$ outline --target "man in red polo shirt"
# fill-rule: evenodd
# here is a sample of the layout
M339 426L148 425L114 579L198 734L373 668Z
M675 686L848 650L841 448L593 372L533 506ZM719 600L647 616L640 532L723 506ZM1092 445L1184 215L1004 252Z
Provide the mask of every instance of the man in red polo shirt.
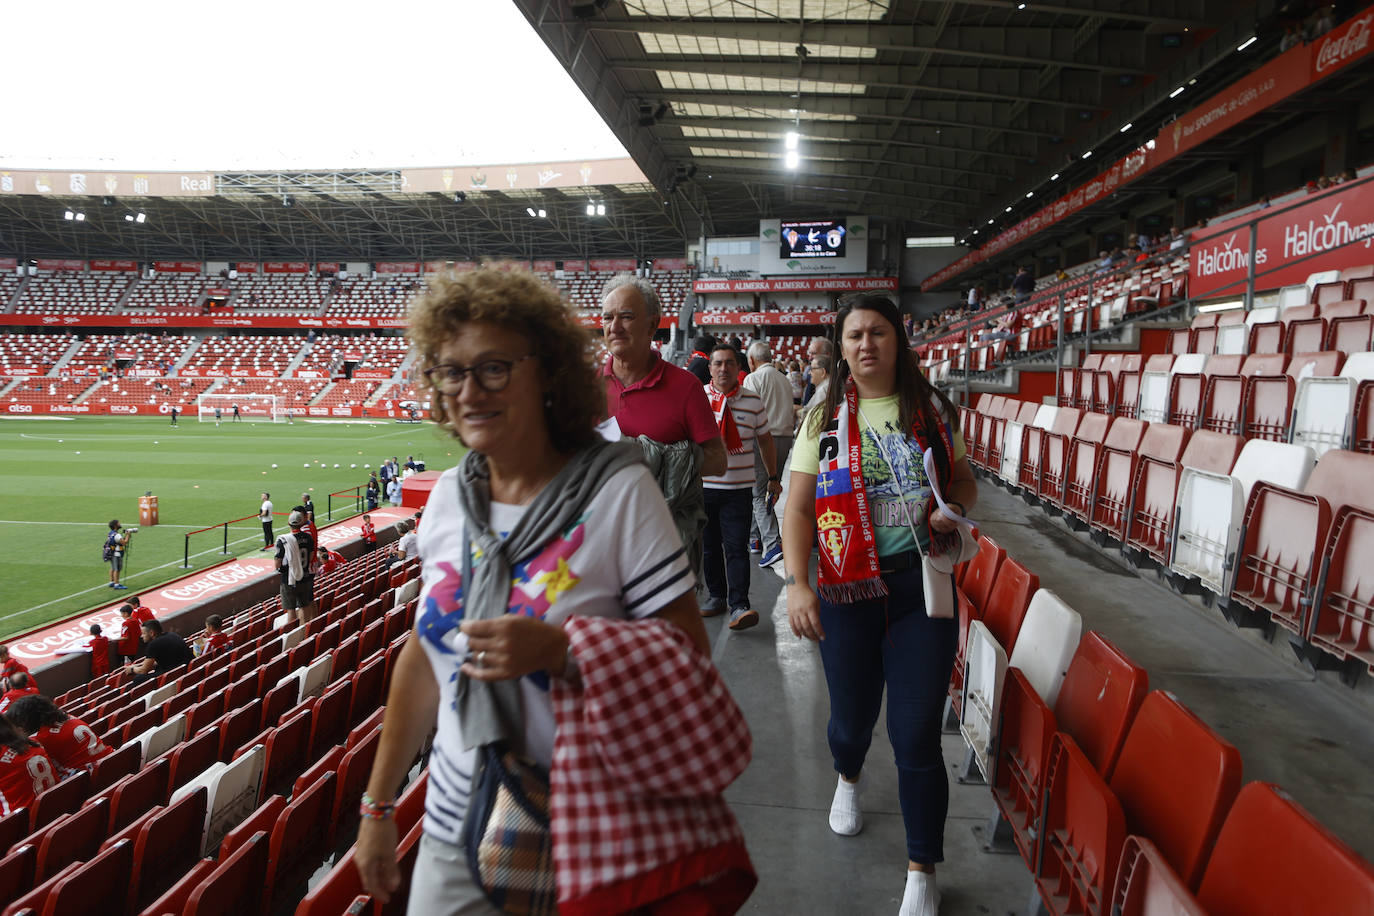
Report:
M705 453L700 471L704 477L724 473L728 464L725 448L700 382L694 375L662 360L650 345L662 311L651 283L624 273L609 281L602 295L603 332L609 355L603 370L607 401L607 417L614 417L623 435L633 437L644 435L666 445L690 440L702 446Z

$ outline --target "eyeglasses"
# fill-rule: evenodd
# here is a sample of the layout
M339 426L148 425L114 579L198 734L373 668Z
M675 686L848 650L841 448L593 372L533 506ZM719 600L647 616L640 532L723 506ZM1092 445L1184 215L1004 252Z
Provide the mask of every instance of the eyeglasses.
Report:
M459 393L466 378L471 374L479 388L488 393L498 393L509 385L512 370L515 364L533 358L535 354L528 354L513 360L499 359L484 360L468 367L451 364L440 364L424 369L423 373L431 385L442 393L452 395Z

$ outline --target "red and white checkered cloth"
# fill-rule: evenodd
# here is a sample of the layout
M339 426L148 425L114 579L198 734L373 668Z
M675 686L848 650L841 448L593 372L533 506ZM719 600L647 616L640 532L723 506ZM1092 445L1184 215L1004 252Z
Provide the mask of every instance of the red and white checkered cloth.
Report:
M732 914L746 901L757 881L740 828L720 794L749 764L753 746L746 722L715 667L679 627L663 621L574 616L565 623L580 674L581 686L553 680L553 704L557 726L551 777L551 828L561 916L620 913L647 906L650 912L682 914Z

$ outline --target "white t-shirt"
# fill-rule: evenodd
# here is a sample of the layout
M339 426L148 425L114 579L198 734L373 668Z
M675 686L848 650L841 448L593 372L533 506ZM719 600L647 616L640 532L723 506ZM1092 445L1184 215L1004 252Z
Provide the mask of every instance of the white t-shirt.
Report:
M263 522L269 522L272 520L273 506L271 500L266 500L261 503L259 519Z
M413 530L407 532L401 536L398 542L398 549L404 552L405 558L413 558L417 552L418 533Z
M792 395L792 387L786 376L771 365L764 365L748 375L743 382L744 386L758 395L763 404L767 420L768 432L775 436L792 436L795 416Z
M653 614L696 586L683 547L662 494L646 467L636 465L616 473L590 503L584 516L533 559L514 568L510 610L560 625L571 614L639 619ZM457 844L468 799L474 753L464 750L456 706L457 671L467 651L467 639L457 630L462 618L462 550L466 548L463 513L458 503L455 467L443 473L432 492L419 538L423 584L419 599L415 633L433 668L440 693L438 728L430 761L430 780L426 800L425 832L445 842ZM526 752L545 767L551 764L555 728L547 675L540 671L520 679L526 724ZM515 527L527 507L493 502L491 526L503 536Z

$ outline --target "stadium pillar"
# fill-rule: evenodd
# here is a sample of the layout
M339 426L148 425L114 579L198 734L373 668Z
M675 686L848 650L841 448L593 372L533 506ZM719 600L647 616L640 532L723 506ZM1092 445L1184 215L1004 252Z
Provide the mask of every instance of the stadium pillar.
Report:
M1062 398L1062 375L1060 371L1064 364L1064 295L1062 291L1058 296L1056 316L1056 349L1055 372L1055 384L1056 404L1060 403Z

